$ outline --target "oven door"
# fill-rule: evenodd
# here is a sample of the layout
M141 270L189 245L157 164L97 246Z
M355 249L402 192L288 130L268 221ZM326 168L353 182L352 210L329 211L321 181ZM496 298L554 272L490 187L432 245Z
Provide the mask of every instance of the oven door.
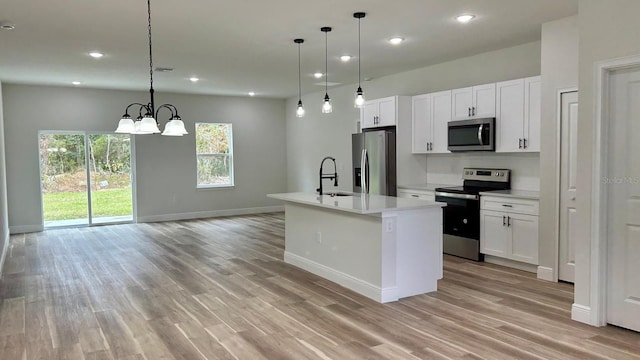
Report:
M480 253L480 206L479 197L475 195L455 194L448 194L436 192L436 201L448 203L443 209L443 251L444 253L477 261L483 260Z
M495 151L495 118L485 118L483 119L478 119L458 121L452 121L448 123L448 150L453 152L468 151Z

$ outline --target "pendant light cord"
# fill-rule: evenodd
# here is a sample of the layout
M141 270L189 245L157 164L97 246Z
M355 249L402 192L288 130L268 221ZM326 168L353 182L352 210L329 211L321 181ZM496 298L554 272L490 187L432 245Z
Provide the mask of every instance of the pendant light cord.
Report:
M328 93L328 39L328 31L326 31L325 34L325 91L327 95Z
M358 83L359 87L361 87L361 31L360 26L361 20L362 19L358 18L358 78L359 82Z
M150 1L152 0L147 0L148 6L148 32L149 54L149 58L150 90L150 107L149 111L152 115L155 111L154 106L154 99L153 76L153 69L152 46L152 39L151 16L151 6Z
M298 43L298 56L299 74L299 101L301 101L301 45L302 44Z

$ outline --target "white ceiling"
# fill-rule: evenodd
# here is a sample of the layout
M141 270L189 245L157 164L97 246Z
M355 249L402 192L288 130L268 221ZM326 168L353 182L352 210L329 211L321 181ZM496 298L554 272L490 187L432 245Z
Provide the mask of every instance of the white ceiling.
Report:
M338 58L342 54L357 55L357 22L351 15L356 11L366 11L367 17L362 20L362 59L363 77L373 78L418 68L445 61L540 39L540 24L577 13L579 0L311 0L151 0L155 66L176 68L173 73L155 73L155 90L206 94L241 95L254 90L258 96L287 97L297 94L297 49L292 39L302 36L303 93L322 90L311 73L324 70L324 35L319 28L331 25L335 29L329 33L329 82L357 83L357 60L342 64ZM148 88L148 62L146 8L146 0L0 0L0 20L15 23L15 31L0 31L0 80L5 82L68 85L73 81L81 81L87 87L143 90ZM453 17L462 13L476 14L477 18L467 25L458 24ZM407 39L401 46L390 46L386 40L393 36L401 36ZM91 50L103 51L107 56L96 61L85 54ZM187 79L195 75L203 80L194 84Z

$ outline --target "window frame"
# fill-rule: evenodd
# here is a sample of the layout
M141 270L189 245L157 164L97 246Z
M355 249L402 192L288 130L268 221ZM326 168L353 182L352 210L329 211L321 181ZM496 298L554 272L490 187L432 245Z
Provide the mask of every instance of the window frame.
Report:
M234 155L233 140L233 123L213 122L196 122L194 128L194 140L197 141L197 133L198 125L225 125L229 127L228 142L229 154L219 153L204 153L202 154L198 153L198 149L195 145L196 165L196 189L218 189L231 188L235 187ZM200 156L208 157L213 156L227 156L230 162L229 165L229 183L221 184L199 184L198 164Z

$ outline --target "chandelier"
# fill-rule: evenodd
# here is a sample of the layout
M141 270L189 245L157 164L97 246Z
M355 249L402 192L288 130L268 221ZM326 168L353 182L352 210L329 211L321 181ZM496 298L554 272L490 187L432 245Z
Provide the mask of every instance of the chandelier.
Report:
M141 103L133 103L127 106L124 114L121 119L115 132L120 133L140 135L147 134L156 134L160 132L157 120L160 109L167 109L171 114L170 119L165 126L164 130L160 135L169 136L181 136L188 134L175 106L171 104L162 104L156 108L154 102L153 73L152 39L151 22L151 9L150 0L147 0L148 10L148 42L149 48L150 100L146 105ZM138 106L138 115L135 122L129 114L130 108Z

